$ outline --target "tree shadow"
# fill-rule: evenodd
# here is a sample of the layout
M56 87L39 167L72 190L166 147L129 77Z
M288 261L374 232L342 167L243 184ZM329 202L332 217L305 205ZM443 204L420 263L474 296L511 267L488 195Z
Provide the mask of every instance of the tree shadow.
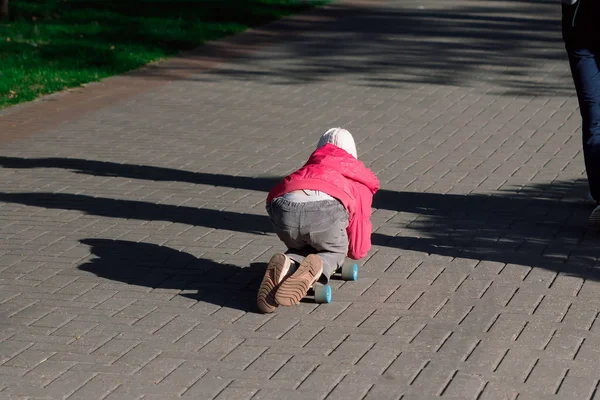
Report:
M28 52L27 70L52 63L52 69L64 75L64 81L43 83L51 90L80 84L82 72L92 80L141 67L151 60L189 50L185 55L168 63L155 63L131 72L128 76L165 81L179 80L215 82L220 79L234 79L272 84L294 85L315 82L331 82L342 79L360 86L394 88L426 84L483 88L499 95L528 96L572 95L573 91L568 75L566 58L560 36L559 7L551 0L535 0L509 1L510 5L482 2L466 5L453 5L440 1L421 6L412 2L395 2L371 7L335 3L285 22L272 24L232 39L233 46L209 42L194 50L201 43L241 31L250 26L259 26L285 15L310 10L310 5L299 2L189 0L169 2L163 0L138 2L94 0L59 2L19 1L13 13L19 21L29 24L34 16L37 21L22 38L3 45L9 60ZM207 73L206 67L223 61L223 54L235 56L236 62L223 64ZM562 69L542 61L561 61ZM267 52L253 53L261 46L271 46Z
M75 210L91 215L113 218L142 220L147 221L164 221L241 232L251 233L263 235L271 230L270 222L267 216L210 209L154 203L139 201L94 197L85 195L57 193L35 192L33 193L0 193L0 202L13 203L50 209Z
M0 166L5 168L20 169L45 168L59 168L69 170L75 173L95 176L116 177L154 181L160 181L181 182L214 186L223 186L247 190L268 191L282 178L278 177L252 177L202 173L161 167L88 160L69 158L25 158L0 156Z
M515 191L505 191L500 194L488 195L475 194L465 195L382 191L375 202L375 208L397 211L385 224L386 231L397 229L397 235L380 234L376 231L373 235L373 243L377 245L417 251L431 254L539 268L595 280L600 279L600 271L598 267L597 234L587 228L587 219L594 206L583 199L588 187L586 181L581 180L574 182L556 182L549 184L538 184Z
M13 19L20 30L15 32L25 37L28 52L48 63L72 71L91 68L97 70L100 74L120 72L146 64L143 58L153 55L155 59L184 50L190 50L205 42L240 32L252 26L263 25L287 15L308 10L314 3L297 1L235 0L150 0L128 1L109 0L45 1L20 0L10 4ZM18 43L11 43L3 50L8 54L13 54L17 49ZM37 45L32 53L30 40Z
M416 5L399 3L380 5L370 8L333 5L318 12L322 18L308 23L299 22L291 27L295 34L280 41L272 51L245 56L202 75L186 78L213 82L217 79L235 79L274 84L290 85L314 82L330 82L338 77L361 86L399 88L409 85L429 84L468 87L491 85L498 94L530 96L560 94L572 94L572 86L568 79L555 79L560 74L567 76L566 58L560 35L560 7L551 1L511 1L511 6L482 2L470 5L429 4L419 9ZM140 73L160 79L178 79L166 68L158 65ZM542 66L539 60L565 61L563 70L555 70L555 65Z
M305 11L322 2L291 0L139 0L135 1L65 0L11 0L9 4L12 21L0 21L0 57L4 74L0 82L0 101L5 105L15 104L21 101L31 100L40 95L51 93L143 67L150 62L157 61L197 48L199 45L241 32L253 27L264 25L287 15ZM219 46L208 45L207 58L219 57L218 52L209 50ZM9 89L16 91L18 96L8 96ZM269 39L256 36L262 43Z
M239 309L247 312L256 311L256 294L266 266L264 263L252 263L247 268L229 264L221 264L208 259L198 258L188 253L164 246L120 240L95 239L89 238L79 242L89 247L93 257L77 268L89 272L99 277L140 287L156 289L174 289L180 291L179 295L218 306Z
M505 190L489 195L477 194L463 195L380 190L375 196L373 206L378 210L387 210L385 221L377 220L372 238L374 245L410 250L431 254L539 268L571 274L589 279L599 279L597 271L597 236L585 227L591 206L583 200L588 189L587 182L580 180L573 182L558 181ZM267 216L127 200L104 199L81 195L54 193L0 193L0 201L59 209L72 209L100 216L146 220L161 220L259 234L271 231L271 224ZM276 178L249 177L199 173L163 168L60 158L28 159L1 157L0 165L9 168L65 168L80 173L103 176L118 176L137 179L178 181L251 190L267 191L277 182Z

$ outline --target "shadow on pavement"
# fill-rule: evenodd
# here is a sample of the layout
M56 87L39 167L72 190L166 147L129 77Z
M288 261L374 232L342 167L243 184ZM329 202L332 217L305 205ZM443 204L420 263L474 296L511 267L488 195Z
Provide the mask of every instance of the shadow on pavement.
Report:
M394 212L384 221L379 221L380 225L385 224L385 233L375 230L373 237L373 245L412 250L432 254L540 268L566 273L589 279L600 279L597 270L597 237L586 228L587 219L592 206L581 201L587 190L587 183L582 180L574 182L558 182L534 185L514 191L506 191L491 195L476 194L461 195L382 190L375 195L374 207L379 210L388 210ZM272 231L268 216L182 206L58 193L0 193L0 201L56 209L76 210L92 215L130 219L167 221L234 231L261 234ZM70 159L25 159L0 157L0 165L9 168L67 168L79 173L104 176L108 175L151 180L169 180L252 190L266 191L278 180L274 178L246 177L198 173L162 168Z
M594 206L581 200L587 188L587 182L581 180L573 183L561 182L531 186L520 191L489 195L474 194L466 195L383 191L376 196L375 207L379 209L398 211L385 224L386 230L398 230L395 236L375 232L372 237L374 245L417 251L424 253L540 268L596 280L600 278L600 270L597 266L597 235L587 228L587 219Z
M75 210L91 215L114 218L132 219L150 221L165 221L226 230L259 234L271 231L270 220L265 216L184 206L161 204L139 201L104 198L75 194L53 193L0 193L0 202L13 203L52 209Z
M388 3L371 7L361 7L334 4L325 9L315 11L320 18L302 20L284 25L290 34L266 35L278 43L266 51L239 58L205 74L183 78L190 80L236 79L287 85L334 81L338 78L353 79L361 86L399 88L406 85L429 84L470 87L486 82L497 88L498 94L535 96L572 92L572 86L563 79L554 79L557 73L566 75L568 67L560 33L560 4L554 1L526 0L500 3L488 2L464 2L460 4L405 2ZM138 73L158 79L178 79L178 75L158 65ZM553 71L554 66L546 68L539 60L564 60L564 71ZM201 48L199 54L206 56L208 49Z
M92 273L99 277L132 285L156 289L173 289L181 291L180 295L199 301L249 312L256 311L256 295L266 264L254 263L242 268L234 265L217 263L213 261L196 257L188 253L153 244L119 240L95 239L84 239L79 242L88 246L94 258L79 266L80 270Z
M89 160L70 158L25 158L0 156L0 164L3 168L22 169L47 168L59 168L69 170L75 173L95 176L112 177L157 181L181 182L206 185L223 186L241 189L261 191L269 191L281 178L271 177L252 178L252 177L211 174L161 167Z

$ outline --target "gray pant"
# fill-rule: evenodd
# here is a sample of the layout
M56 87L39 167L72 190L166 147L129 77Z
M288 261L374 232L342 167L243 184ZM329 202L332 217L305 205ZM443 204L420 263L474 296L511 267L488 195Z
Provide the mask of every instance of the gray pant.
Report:
M301 263L308 254L317 254L323 259L323 274L320 281L326 283L336 270L343 265L348 251L348 237L346 231L348 224L348 214L344 206L338 200L326 200L302 203L292 202L280 197L275 199L266 207L275 231L278 236L288 248L286 255L295 262Z

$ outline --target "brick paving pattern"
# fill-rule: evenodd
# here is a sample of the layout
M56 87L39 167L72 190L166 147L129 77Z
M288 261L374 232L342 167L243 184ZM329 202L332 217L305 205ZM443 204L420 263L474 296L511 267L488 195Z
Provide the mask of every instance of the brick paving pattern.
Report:
M216 61L201 50L196 56L203 68L182 71L177 61L158 66L142 78L134 74L89 86L80 93L56 96L0 113L0 234L0 399L307 399L598 399L600 358L600 290L597 254L598 235L585 229L589 206L581 153L580 122L559 30L558 1L395 0L343 2L267 27L271 39ZM362 263L358 282L333 281L333 303L321 306L308 301L267 316L255 313L255 294L267 260L283 247L272 232L264 207L266 192L279 178L305 162L322 132L332 126L344 126L356 135L360 158L379 175L383 188L375 197L373 249ZM255 32L233 39L244 42Z

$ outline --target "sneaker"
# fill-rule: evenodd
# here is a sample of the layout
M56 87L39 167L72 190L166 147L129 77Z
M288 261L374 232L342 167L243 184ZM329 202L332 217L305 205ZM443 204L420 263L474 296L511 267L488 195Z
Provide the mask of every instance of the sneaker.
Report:
M306 257L295 272L284 281L280 285L275 294L275 300L279 305L286 306L297 305L303 297L305 297L308 291L319 278L323 271L323 261L318 255L312 254Z
M589 220L589 226L597 230L600 230L600 205L597 205L590 215Z
M264 276L258 291L257 298L257 308L263 313L272 313L279 306L275 300L275 293L278 286L286 275L287 275L290 268L290 259L285 254L279 253L274 255L273 255L269 262Z
M588 192L587 196L586 197L586 198L589 202L594 204L598 204L596 200L592 197L591 192Z

